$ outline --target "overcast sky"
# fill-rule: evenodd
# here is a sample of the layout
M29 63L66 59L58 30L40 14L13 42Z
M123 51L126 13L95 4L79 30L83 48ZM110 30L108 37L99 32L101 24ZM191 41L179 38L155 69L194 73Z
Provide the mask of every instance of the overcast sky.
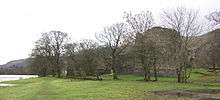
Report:
M188 8L193 8L198 10L202 13L201 17L211 12L219 9L220 0L0 0L0 60L0 64L3 64L9 61L18 59L27 58L31 52L31 50L34 46L34 42L39 38L42 32L47 32L51 30L57 30L65 32L70 33L70 37L75 41L82 39L95 39L94 34L97 32L101 31L103 27L122 20L123 12L126 11L136 11L151 10L157 23L160 22L160 12L165 9L171 9L180 6Z

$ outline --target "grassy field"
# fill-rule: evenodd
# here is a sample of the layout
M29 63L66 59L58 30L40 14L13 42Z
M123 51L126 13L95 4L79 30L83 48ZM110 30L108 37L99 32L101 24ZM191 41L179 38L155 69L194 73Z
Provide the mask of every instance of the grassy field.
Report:
M0 87L0 100L94 100L135 100L169 100L173 99L174 100L178 99L182 100L191 99L195 99L195 98L171 96L155 95L154 91L172 91L176 90L181 91L209 91L216 90L220 92L220 74L212 74L207 72L203 70L194 70L192 74L191 81L190 83L184 84L176 83L176 78L168 77L160 77L158 82L146 82L142 81L143 77L142 76L128 75L121 75L119 80L112 80L111 77L106 75L102 81L90 80L79 80L61 79L49 77L43 78L28 79L15 81L9 81L4 83L16 84L16 86L10 87Z

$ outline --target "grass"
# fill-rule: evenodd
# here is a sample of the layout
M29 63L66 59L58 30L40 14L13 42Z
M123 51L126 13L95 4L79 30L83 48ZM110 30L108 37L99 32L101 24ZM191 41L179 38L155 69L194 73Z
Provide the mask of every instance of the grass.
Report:
M61 79L49 77L41 78L27 79L23 80L3 82L6 83L17 84L16 86L10 87L0 87L0 100L89 100L129 100L140 100L147 99L152 100L159 99L166 100L164 99L170 100L170 97L163 97L154 95L151 91L156 91L179 90L187 90L194 91L201 90L220 89L220 76L216 74L209 73L203 70L194 70L191 78L192 82L184 84L176 83L176 79L172 77L160 77L158 82L146 82L142 81L143 77L142 76L128 75L121 75L119 80L112 80L110 76L104 76L104 80L100 81L90 80L79 80ZM172 99L185 99L183 98L178 98L172 97Z

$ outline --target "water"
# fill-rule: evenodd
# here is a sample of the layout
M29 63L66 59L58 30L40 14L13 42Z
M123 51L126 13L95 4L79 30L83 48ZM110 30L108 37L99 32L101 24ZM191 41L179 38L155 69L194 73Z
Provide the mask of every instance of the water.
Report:
M23 79L34 78L39 77L36 75L0 75L0 82L6 81L17 80ZM0 86L14 86L14 84L6 84L0 83Z

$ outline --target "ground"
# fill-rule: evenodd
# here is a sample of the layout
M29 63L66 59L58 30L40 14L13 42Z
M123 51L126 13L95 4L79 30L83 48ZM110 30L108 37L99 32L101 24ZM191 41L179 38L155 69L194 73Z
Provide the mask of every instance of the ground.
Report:
M5 83L18 85L11 87L0 87L0 100L89 100L121 100L177 100L175 99L184 100L192 100L196 99L203 100L220 100L220 74L216 73L211 73L207 72L203 69L193 71L191 79L189 83L184 84L176 83L176 78L172 77L160 77L158 82L144 82L142 76L130 75L120 75L120 80L112 80L109 75L104 76L102 81L94 80L81 80L61 79L49 77L29 79L14 81L3 82Z

